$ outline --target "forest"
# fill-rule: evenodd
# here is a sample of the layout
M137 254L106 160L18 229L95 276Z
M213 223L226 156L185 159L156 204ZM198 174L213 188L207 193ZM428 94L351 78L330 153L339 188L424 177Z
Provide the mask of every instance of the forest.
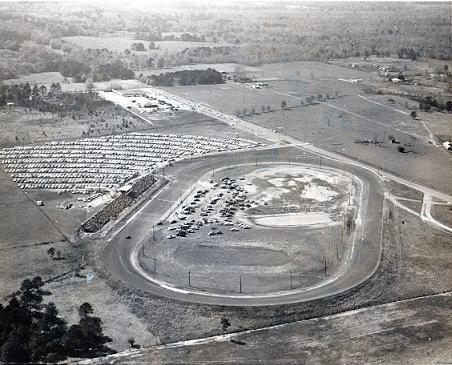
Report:
M264 63L309 60L324 61L328 59L372 55L415 59L420 57L450 59L450 5L446 2L428 3L378 3L370 2L341 4L337 3L311 3L307 6L282 3L232 3L210 8L205 4L194 5L181 2L178 6L161 4L157 7L148 7L144 4L119 7L101 7L59 3L29 3L9 5L5 3L0 4L0 80L36 72L59 71L64 75L82 81L88 77L96 81L103 81L115 78L129 78L136 69L180 65L196 62L211 63L234 62L250 65L258 65ZM125 52L114 52L110 50L82 48L70 42L64 41L64 36L91 36L102 37L123 36L143 42L155 42L149 51L136 42L134 49ZM199 47L183 49L174 54L158 47L158 42L166 40L181 42L199 42ZM203 47L203 41L224 44L212 47Z
M224 83L221 73L213 69L209 68L206 70L186 70L174 72L169 72L158 75L153 75L149 76L146 82L154 86L173 86L174 84L183 85L198 85L219 84Z

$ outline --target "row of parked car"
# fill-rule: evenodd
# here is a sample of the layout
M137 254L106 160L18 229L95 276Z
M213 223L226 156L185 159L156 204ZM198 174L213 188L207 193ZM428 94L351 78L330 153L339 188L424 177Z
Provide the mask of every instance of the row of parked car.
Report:
M172 225L167 229L170 233L166 238L171 239L178 237L184 237L199 230L202 225L209 225L210 230L206 235L213 236L222 235L223 231L217 227L223 226L233 232L239 231L239 228L244 229L251 229L246 223L234 223L233 220L237 211L252 207L257 202L247 199L247 192L235 178L224 177L218 183L211 180L207 181L211 184L211 189L200 189L195 192L189 202L182 206L179 212L176 212L173 217L169 222ZM159 225L164 224L161 221ZM244 178L239 179L244 181Z
M30 189L52 189L69 191L74 189L91 191L96 190L101 186L112 188L122 186L138 173L149 173L160 165L193 155L241 148L254 147L256 143L240 138L232 139L218 138L188 135L135 132L126 134L68 141L53 141L37 146L19 146L0 150L0 163L4 165L6 171L21 188Z

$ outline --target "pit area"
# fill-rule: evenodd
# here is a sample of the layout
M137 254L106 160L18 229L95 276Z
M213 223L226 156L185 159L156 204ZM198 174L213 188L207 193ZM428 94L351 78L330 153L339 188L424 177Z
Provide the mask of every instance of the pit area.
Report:
M150 277L171 287L224 295L268 295L272 293L298 291L321 285L339 276L349 265L356 239L356 232L361 230L361 217L363 206L363 181L352 173L330 166L322 166L304 163L281 164L275 163L246 163L212 170L203 176L173 204L171 208L152 228L152 232L144 241L139 254L139 265Z

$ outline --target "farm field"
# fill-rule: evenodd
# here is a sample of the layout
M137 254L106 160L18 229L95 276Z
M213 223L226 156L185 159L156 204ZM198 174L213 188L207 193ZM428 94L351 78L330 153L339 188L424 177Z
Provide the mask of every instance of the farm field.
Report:
M51 242L63 240L64 236L54 227L48 217L36 206L36 202L32 200L23 192L18 189L15 183L11 181L9 177L0 166L0 188L2 198L0 202L1 211L4 212L0 221L0 243L3 249L14 246L19 246L39 244L46 242ZM29 224L27 229L22 229L24 220Z
M329 63L313 62L290 62L282 63L266 64L259 66L259 70L249 72L249 75L261 79L276 79L292 81L303 80L338 80L339 78L346 79L360 79L367 80L371 78L371 77L368 73L344 68Z
M148 128L154 133L164 133L197 135L207 137L214 137L221 136L225 138L241 138L253 140L259 143L267 143L267 141L254 135L254 134L237 130L218 120L199 113L197 113L186 111L178 111L164 119L152 119L153 125Z
M163 89L192 101L206 104L224 113L235 114L253 123L273 130L277 133L286 134L321 147L347 155L440 190L452 192L449 182L452 178L452 170L443 168L451 163L452 156L441 147L432 145L428 141L435 138L423 124L424 119L428 128L429 114L421 113L422 121L411 119L407 114L410 110L402 108L394 108L389 104L382 103L365 94L355 86L351 86L345 95L319 103L301 106L298 97L308 91L297 91L295 82L269 82L270 86L262 89L254 89L245 85L226 84L222 85L173 87ZM288 110L281 111L281 100L286 100ZM254 107L256 114L252 116L241 116L245 110L248 115ZM398 148L401 144L410 153L399 153ZM271 106L271 112L262 112L262 106ZM441 122L441 130L444 131L448 128ZM390 143L389 136L395 139L396 143ZM374 145L371 141L383 142ZM365 143L354 143L358 140Z
M159 49L148 50L149 41L132 39L133 38L115 37L104 37L82 36L63 37L63 39L69 42L71 42L85 48L100 49L106 48L115 52L123 52L126 48L131 49L132 43L142 42L147 50L145 51L133 51L139 54L153 53L162 54L167 51L170 54L174 54L187 48L204 47L209 47L232 46L232 45L225 43L199 42L171 41L160 41L154 42Z
M442 294L435 296L410 300L363 309L271 327L265 329L215 337L208 341L180 343L176 345L151 347L133 356L134 363L139 364L151 363L157 358L160 363L183 364L197 364L201 362L248 362L251 357L254 361L276 363L280 362L281 354L285 353L284 362L292 364L300 363L312 365L327 362L345 362L349 364L377 364L388 363L395 364L446 363L451 357L450 342L447 333L452 324L451 319L452 313L451 309L452 300L450 294ZM127 364L130 360L129 354L120 354L113 357L116 364ZM93 361L96 365L107 359ZM428 338L428 345L423 341Z
M3 81L4 84L15 84L28 82L30 84L44 85L48 87L50 85L57 82L61 84L72 83L72 78L70 77L67 78L63 76L58 72L44 72L40 73L35 73L28 75L22 76L15 79L11 79Z
M447 205L435 204L433 210L432 215L440 222L448 226L452 226L452 207L451 205Z
M143 74L144 76L153 75L158 75L169 72L174 72L186 70L204 70L210 68L217 70L219 72L233 73L238 65L234 63L213 63L211 64L192 64L175 67L167 67L162 69L146 70L141 70L136 72L136 76ZM247 66L242 66L244 72L249 73L256 73L260 72L259 67Z

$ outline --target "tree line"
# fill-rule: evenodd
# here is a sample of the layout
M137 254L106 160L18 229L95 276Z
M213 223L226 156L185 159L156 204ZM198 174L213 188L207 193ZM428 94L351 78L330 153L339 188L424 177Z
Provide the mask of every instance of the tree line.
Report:
M180 71L163 73L159 75L152 75L148 77L148 83L149 83L155 86L172 86L176 84L183 85L199 85L219 84L224 83L224 81L221 73L214 69L209 68L205 70L184 70Z
M7 85L0 85L0 107L4 107L13 102L14 106L18 106L38 110L41 112L49 112L63 114L69 112L85 112L89 114L96 114L100 107L106 106L109 102L99 97L94 93L63 93L60 83L52 83L49 88L44 85L39 86L35 83L32 87L27 81L26 83Z

